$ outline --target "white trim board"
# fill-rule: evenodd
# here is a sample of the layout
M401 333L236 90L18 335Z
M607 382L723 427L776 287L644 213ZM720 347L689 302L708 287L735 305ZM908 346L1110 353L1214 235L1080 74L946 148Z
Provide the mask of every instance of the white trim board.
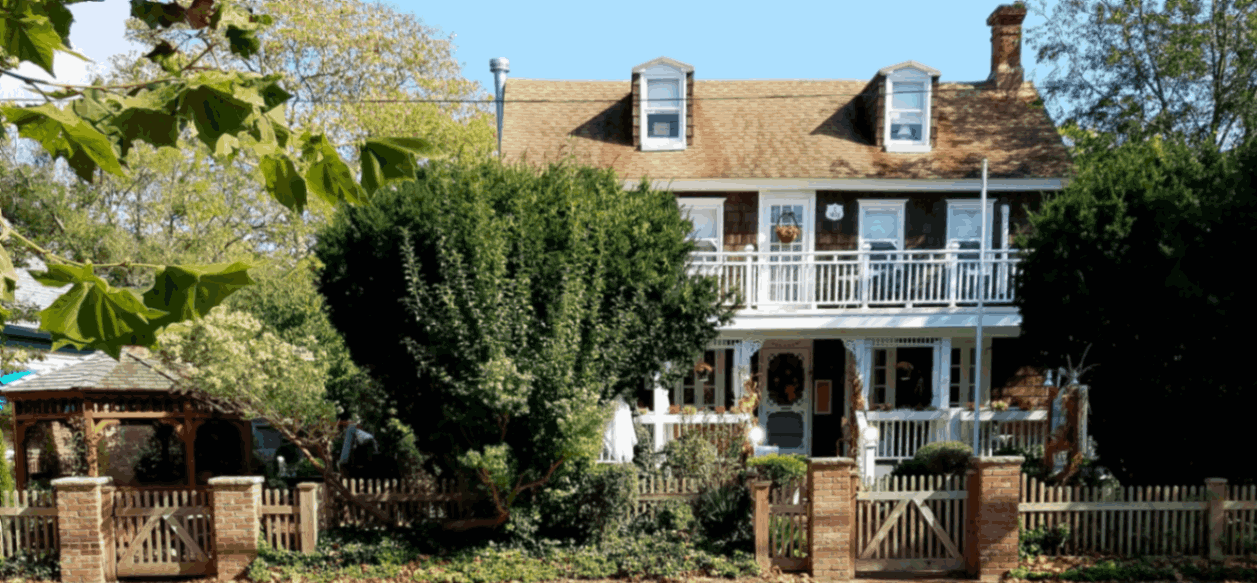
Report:
M885 179L863 178L681 178L652 180L651 188L658 190L670 190L676 192L790 190L871 191L913 192L981 192L981 179ZM1068 178L1026 178L1022 179L992 179L988 181L988 192L998 192L1053 191L1062 189L1070 183ZM626 190L633 190L641 183L640 179L622 181Z

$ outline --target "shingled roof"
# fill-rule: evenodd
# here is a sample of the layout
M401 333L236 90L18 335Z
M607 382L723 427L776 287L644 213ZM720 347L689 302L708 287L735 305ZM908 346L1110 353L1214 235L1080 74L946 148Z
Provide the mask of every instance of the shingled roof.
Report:
M502 158L543 164L570 153L583 163L614 168L623 178L883 178L980 178L982 158L988 158L991 178L1063 178L1070 168L1069 156L1033 85L1027 81L1016 91L997 89L987 83L939 83L934 105L937 142L930 153L888 153L877 147L861 128L857 95L867 88L869 81L839 80L694 81L692 110L695 135L684 151L640 151L632 146L630 81L560 81L512 79L506 85Z
M79 390L117 390L156 391L169 390L174 384L173 378L163 371L154 363L128 350L123 352L119 361L101 352L97 352L76 363L42 374L21 379L4 387L2 393L20 393L40 391Z

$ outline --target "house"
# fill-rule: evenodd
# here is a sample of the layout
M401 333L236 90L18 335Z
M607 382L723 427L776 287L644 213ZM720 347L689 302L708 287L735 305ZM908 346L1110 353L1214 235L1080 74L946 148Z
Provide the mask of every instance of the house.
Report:
M615 168L629 189L645 176L658 188L671 190L694 224L693 270L718 279L723 289L738 291L736 316L705 353L706 366L677 385L643 392L638 406L652 409L636 421L653 425L656 447L680 433L682 423L713 423L730 418L714 410L731 406L753 378L765 396L755 419L777 451L820 456L857 455L866 474L885 472L929 441L972 438L975 414L969 410L975 379L980 378L980 405L1008 399L1013 409L981 413L982 449L989 454L1002 444L1041 445L1047 437L1049 380L1018 341L1022 318L1012 303L1019 256L1012 237L1028 227L1028 211L1066 183L1071 160L1032 83L1025 81L1020 61L1021 30L1026 11L1021 5L1001 5L986 19L991 31L990 77L976 82L943 82L943 72L915 60L890 65L861 80L704 80L701 67L662 56L630 68L621 79L606 81L554 81L507 77L506 59L490 61L498 82L500 151L503 160L542 163L570 154L583 163ZM683 405L712 412L685 417L674 414ZM855 386L868 410L859 409ZM986 261L978 261L984 236ZM979 204L986 185L986 213ZM975 338L981 317L981 347Z

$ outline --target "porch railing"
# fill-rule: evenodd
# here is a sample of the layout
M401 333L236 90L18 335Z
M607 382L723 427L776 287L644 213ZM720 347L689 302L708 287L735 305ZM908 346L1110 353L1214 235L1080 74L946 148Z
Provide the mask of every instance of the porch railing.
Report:
M721 291L737 293L737 305L751 310L781 306L817 308L865 308L873 306L928 306L951 307L976 304L980 297L990 305L1012 304L1013 283L1020 261L1018 249L987 251L985 271L981 270L977 250L845 251L805 252L694 252L691 257L690 272L718 278Z
M935 441L961 441L967 444L972 444L974 412L960 409L948 409L939 411L914 411L862 412L869 426L876 429L876 461L901 461L913 457L922 446ZM989 456L1007 445L1025 448L1046 445L1048 434L1047 411L981 411L980 455Z

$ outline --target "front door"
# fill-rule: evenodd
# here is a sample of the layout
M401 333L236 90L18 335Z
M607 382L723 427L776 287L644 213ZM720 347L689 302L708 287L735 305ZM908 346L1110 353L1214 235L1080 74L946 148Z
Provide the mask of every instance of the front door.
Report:
M775 192L761 194L760 217L760 250L768 252L760 277L758 294L759 304L811 304L806 274L813 242L813 226L812 210L815 205L813 192Z
M765 445L778 446L780 454L800 454L807 455L810 450L810 433L808 429L811 420L810 369L810 349L805 347L791 348L766 348L761 351L761 386L763 390L763 405L760 409L760 423L766 430Z

